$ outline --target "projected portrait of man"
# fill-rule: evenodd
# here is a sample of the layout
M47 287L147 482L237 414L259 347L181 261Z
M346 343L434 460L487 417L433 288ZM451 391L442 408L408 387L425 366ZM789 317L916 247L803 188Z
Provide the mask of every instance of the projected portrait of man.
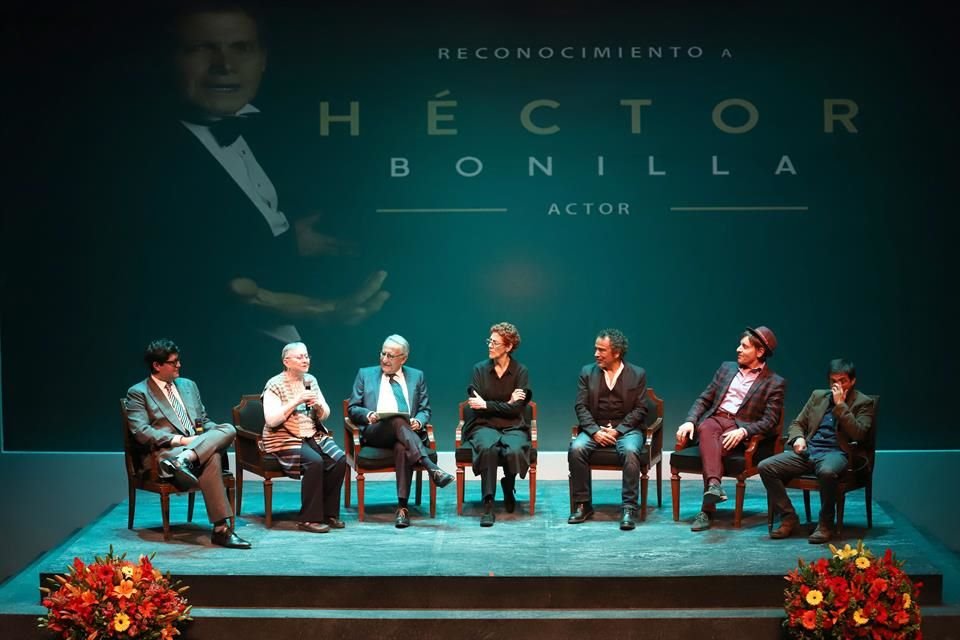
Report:
M334 299L318 297L318 291L344 290L330 285L330 268L303 261L307 258L340 256L350 251L345 244L318 231L319 214L310 212L317 206L303 195L305 179L288 175L296 152L278 140L277 132L264 125L259 109L253 105L267 68L268 52L262 37L255 5L216 0L184 2L175 8L168 23L167 55L172 55L174 97L165 103L175 119L169 132L160 126L152 132L152 154L144 171L152 174L163 209L161 213L193 231L191 246L201 252L220 252L210 287L262 312L256 328L285 341L299 338L293 322L305 323L317 318L351 325L378 311L390 295L381 288L387 273L374 271L358 289ZM323 279L312 271L323 268Z

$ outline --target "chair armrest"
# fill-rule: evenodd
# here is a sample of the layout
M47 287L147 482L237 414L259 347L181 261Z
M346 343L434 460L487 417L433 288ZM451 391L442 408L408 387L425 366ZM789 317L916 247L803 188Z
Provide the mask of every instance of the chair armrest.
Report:
M571 440L574 440L578 436L580 432L580 428L579 425L573 425L571 428Z
M532 418L530 426L530 432L531 442L532 448L537 449L538 447L538 433L537 420Z
M759 444L765 439L765 436L761 434L750 436L745 451L745 464L746 468L750 468L754 467L753 457Z
M240 428L236 429L235 451L238 462L245 462L253 464L259 464L263 451L262 435Z
M465 422L461 419L456 426L455 435L455 448L460 448L462 445L462 434Z
M663 419L659 417L654 423L644 429L645 435L645 443L651 455L662 453L663 443Z
M345 416L344 419L344 444L347 450L346 453L352 456L361 448L361 444L360 440L361 436L359 427L352 422L349 417Z
M436 451L436 442L435 437L434 428L432 424L429 423L425 425L427 436L428 447L432 450Z

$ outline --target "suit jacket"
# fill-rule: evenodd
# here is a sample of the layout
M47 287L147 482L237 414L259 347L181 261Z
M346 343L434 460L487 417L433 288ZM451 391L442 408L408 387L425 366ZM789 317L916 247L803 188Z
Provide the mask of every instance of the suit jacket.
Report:
M592 436L599 431L600 427L594 418L599 408L599 395L601 387L605 383L603 370L595 364L583 366L580 373L575 408L581 430ZM624 362L624 368L620 375L626 392L624 406L629 409L620 424L614 428L622 435L643 427L647 411L645 400L646 384L646 375L643 368Z
M136 441L143 450L143 468L155 470L160 460L171 455L172 440L174 436L186 436L191 435L181 424L173 408L163 391L154 381L151 376L134 385L128 390L125 403L126 409L127 426ZM181 377L173 381L182 399L188 418L195 425L199 419L206 430L218 426L207 415L196 384L191 380Z
M768 434L776 428L782 414L786 387L786 380L777 374L767 365L750 388L735 417L737 426L744 428L749 436ZM719 408L730 385L740 368L736 362L724 362L717 370L711 382L694 403L688 412L686 420L697 425L714 414Z
M837 438L840 443L845 444L850 441L861 441L873 425L874 415L874 403L873 398L854 389L847 401L836 405L833 410L836 423ZM786 441L790 444L799 437L809 440L818 429L829 406L832 396L830 390L814 390L798 416L789 424Z
M380 393L380 386L382 371L378 365L359 369L354 384L348 407L348 413L351 420L362 428L369 424L367 417L369 413L376 411ZM423 371L403 365L402 371L406 384L411 419L415 419L425 426L430 421L431 415L428 392Z

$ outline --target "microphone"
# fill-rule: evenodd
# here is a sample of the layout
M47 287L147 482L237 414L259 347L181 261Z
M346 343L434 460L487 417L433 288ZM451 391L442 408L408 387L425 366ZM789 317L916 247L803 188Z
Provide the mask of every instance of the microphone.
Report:
M528 402L532 401L533 393L532 389L528 388L524 388L523 390L525 394L525 398L524 402Z
M474 386L472 384L467 386L467 397L470 398L479 395Z
M308 379L304 378L304 387L307 392L311 391L312 387L312 382ZM305 409L308 413L312 409L312 405L305 403Z

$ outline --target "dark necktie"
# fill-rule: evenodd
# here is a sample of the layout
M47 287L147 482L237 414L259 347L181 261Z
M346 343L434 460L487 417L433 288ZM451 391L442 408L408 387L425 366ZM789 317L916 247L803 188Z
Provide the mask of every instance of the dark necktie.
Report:
M170 402L178 418L186 433L192 435L193 433L193 427L183 406L174 392L172 383L168 382L166 385L166 391Z
M389 377L392 391L397 403L398 411L409 413L409 408L401 387L399 383L396 379L395 374L391 374Z

